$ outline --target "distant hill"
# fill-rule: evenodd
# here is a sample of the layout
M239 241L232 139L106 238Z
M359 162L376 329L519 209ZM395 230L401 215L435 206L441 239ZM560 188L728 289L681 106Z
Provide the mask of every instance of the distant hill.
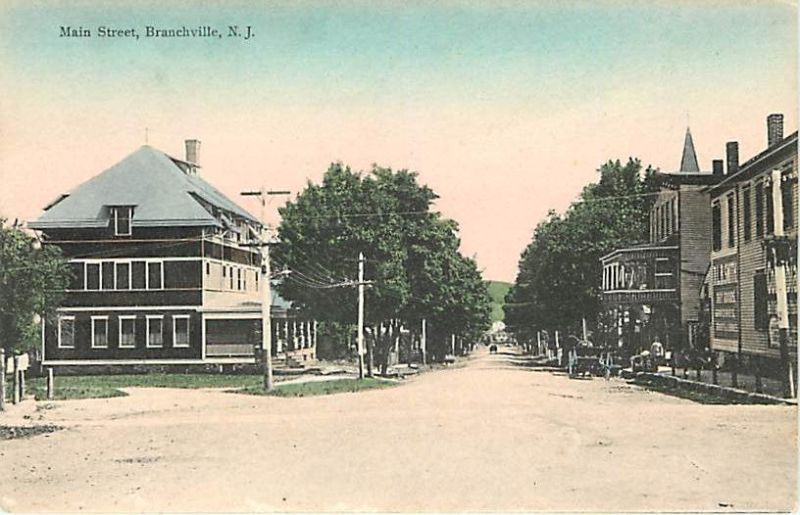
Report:
M499 281L486 281L489 294L492 300L492 321L502 321L504 317L503 307L505 295L509 290L512 284Z

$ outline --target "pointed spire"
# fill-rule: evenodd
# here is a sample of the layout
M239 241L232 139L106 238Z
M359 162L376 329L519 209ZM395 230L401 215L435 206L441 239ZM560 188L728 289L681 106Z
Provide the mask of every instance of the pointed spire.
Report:
M700 171L691 133L689 127L687 126L683 151L680 168L680 172L696 173Z

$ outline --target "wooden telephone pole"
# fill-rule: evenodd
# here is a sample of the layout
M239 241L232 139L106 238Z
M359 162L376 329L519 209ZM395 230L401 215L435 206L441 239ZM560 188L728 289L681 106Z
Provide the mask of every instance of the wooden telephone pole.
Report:
M364 279L364 265L365 259L363 253L360 251L358 261L358 332L357 336L358 354L359 376L360 380L365 378L364 361L364 290L365 286Z
M790 253L789 244L784 232L784 222L782 204L782 174L780 170L772 170L772 194L774 237L770 250L774 268L777 309L777 315L779 334L779 345L784 377L784 397L791 398L795 397L794 373L788 347L790 325L788 307L786 275L786 267Z
M290 191L269 191L262 187L259 191L240 192L244 196L258 196L261 204L260 220L261 226L261 240L253 245L259 246L261 258L261 281L263 294L261 303L262 335L261 345L264 380L264 390L269 393L274 387L271 349L272 345L271 310L271 268L269 251L270 239L266 225L265 215L266 199L268 195L289 195Z

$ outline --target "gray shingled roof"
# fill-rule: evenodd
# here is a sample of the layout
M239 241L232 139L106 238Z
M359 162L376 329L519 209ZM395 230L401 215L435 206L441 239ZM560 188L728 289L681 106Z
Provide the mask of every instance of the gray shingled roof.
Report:
M104 227L109 224L108 206L135 206L132 227L199 226L221 226L216 218L209 213L194 196L218 208L231 212L252 222L258 223L254 217L196 174L185 173L173 158L158 150L145 145L110 168L75 188L72 192L51 204L37 220L29 223L29 227L36 229L61 228L83 228Z

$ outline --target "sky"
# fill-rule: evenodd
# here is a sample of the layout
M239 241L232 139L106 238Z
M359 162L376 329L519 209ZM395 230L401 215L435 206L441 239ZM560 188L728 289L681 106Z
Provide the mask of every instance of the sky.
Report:
M678 169L686 126L690 125L702 170L710 170L712 159L723 158L725 141L738 140L742 162L766 146L766 115L784 112L787 135L797 128L797 7L795 2L597 1L593 2L441 1L149 2L27 2L8 0L0 4L0 216L32 221L51 200L124 158L145 143L182 158L185 139L200 138L202 175L236 201L240 190L261 187L300 192L308 181L318 182L331 162L341 161L356 169L369 169L372 164L413 171L440 196L434 208L459 223L463 254L475 257L486 279L514 281L519 256L548 210L564 211L607 160L636 157L665 171ZM146 38L147 25L160 29L207 26L220 30L222 38ZM135 28L140 39L98 37L98 27ZM60 37L61 26L88 28L92 37ZM230 25L251 26L252 38L226 37ZM278 223L278 197L269 206L267 220ZM239 203L257 213L258 207L245 198Z

